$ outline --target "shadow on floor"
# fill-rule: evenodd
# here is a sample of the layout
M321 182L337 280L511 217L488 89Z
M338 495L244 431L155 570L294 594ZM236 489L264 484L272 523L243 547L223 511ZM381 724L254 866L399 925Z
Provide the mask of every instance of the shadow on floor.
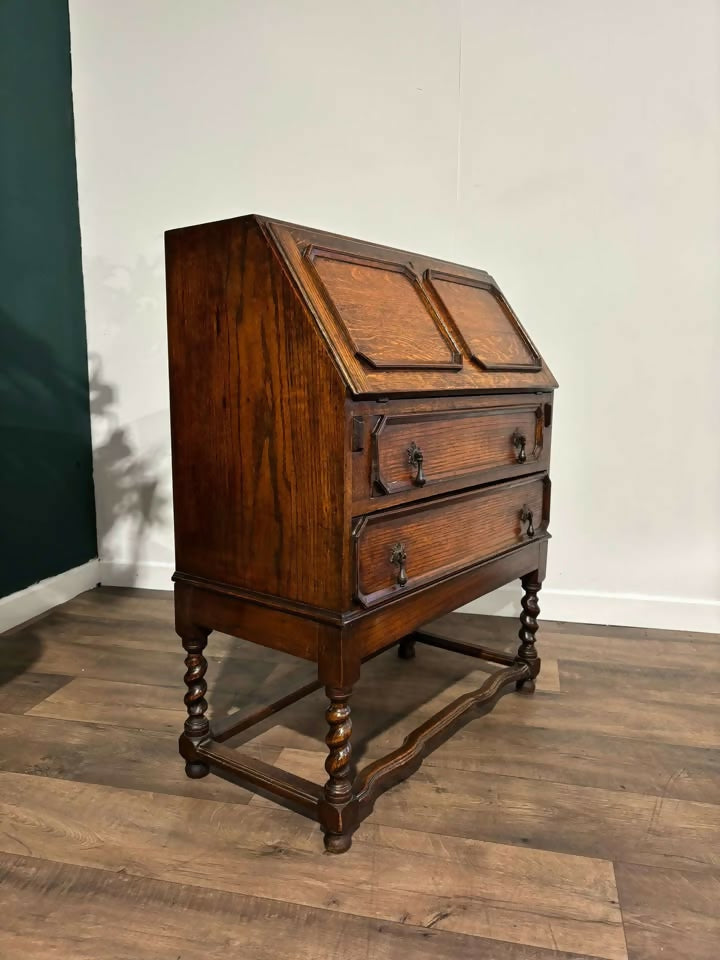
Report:
M472 687L468 683L469 674L493 672L497 667L484 661L418 644L416 658L408 662L398 658L396 645L364 665L350 702L353 722L353 763L356 768L362 765L374 740L381 740L397 725L432 701L445 705L460 694L453 688L464 683L463 693ZM272 651L264 650L256 654L262 663L224 657L216 671L211 671L208 698L211 708L211 718L219 719L233 715L242 717L315 679L315 665ZM324 717L327 701L321 689L229 740L228 745L238 747L278 724L290 731L296 743L298 735L322 746L327 729ZM512 653L517 647L517 623L512 619L474 617L471 632L460 618L453 622L452 616L432 624L432 632ZM211 658L213 638L211 634L207 651ZM398 746L406 732L404 728L394 746ZM253 657L252 645L248 644L248 657Z
M10 684L13 680L29 671L42 655L44 647L44 642L38 631L34 628L31 620L2 634L0 641L2 645L2 660L0 666L0 687Z

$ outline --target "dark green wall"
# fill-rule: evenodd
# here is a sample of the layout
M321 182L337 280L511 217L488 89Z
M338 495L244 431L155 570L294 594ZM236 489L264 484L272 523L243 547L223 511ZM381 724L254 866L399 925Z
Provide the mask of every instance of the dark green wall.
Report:
M91 450L86 345L72 106L69 20L66 0L0 0L0 597L78 565L97 555Z

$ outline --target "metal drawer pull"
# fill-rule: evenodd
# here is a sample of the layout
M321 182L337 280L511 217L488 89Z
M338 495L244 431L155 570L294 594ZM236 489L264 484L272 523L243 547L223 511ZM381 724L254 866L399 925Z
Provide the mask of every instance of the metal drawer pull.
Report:
M421 487L425 485L426 479L423 469L423 465L424 457L422 451L413 440L407 450L409 465L417 467L417 472L412 481L414 485Z
M529 509L527 505L524 505L521 512L521 521L528 524L527 529L527 536L531 538L535 537L535 529L533 525L533 511Z
M393 546L390 557L391 564L398 567L397 580L397 584L401 587L405 586L408 579L405 567L407 557L404 544L399 542Z
M526 436L522 434L519 430L515 430L511 437L511 441L516 450L516 459L518 463L525 463L527 458L526 455L526 445L527 441Z

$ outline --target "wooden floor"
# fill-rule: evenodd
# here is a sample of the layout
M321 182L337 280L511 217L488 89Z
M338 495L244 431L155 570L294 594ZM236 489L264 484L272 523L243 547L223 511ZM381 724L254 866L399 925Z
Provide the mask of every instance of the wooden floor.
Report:
M216 777L188 781L176 749L182 720L182 654L172 629L172 599L167 593L95 590L2 637L0 785L0 958L4 960L230 960L431 960L542 960L599 957L609 960L718 960L720 948L720 637L544 623L538 636L544 671L535 697L509 694L487 718L473 721L433 755L411 779L382 796L345 856L324 855L318 825ZM479 685L489 664L420 646L415 661L403 662L391 651L368 664L353 699L355 757L369 759L398 744L406 732L456 696ZM220 715L273 699L312 676L311 665L215 634L209 642L211 704ZM322 783L324 751L324 700L320 692L256 728L244 749ZM437 623L452 635L512 649L517 626L510 620L455 615Z

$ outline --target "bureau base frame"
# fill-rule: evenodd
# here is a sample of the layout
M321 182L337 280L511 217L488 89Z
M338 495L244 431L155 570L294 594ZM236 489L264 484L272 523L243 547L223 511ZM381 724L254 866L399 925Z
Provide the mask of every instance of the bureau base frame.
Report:
M204 650L210 630L185 623L180 633L186 653L185 699L188 715L179 745L189 778L201 778L212 772L270 795L299 813L318 821L323 829L326 851L339 854L349 849L357 826L371 813L378 797L388 788L409 776L434 749L465 723L492 710L500 698L512 689L533 692L541 663L534 645L539 610L538 595L542 580L538 570L522 576L523 593L519 635L520 647L515 655L420 631L410 633L363 658L364 662L397 643L399 656L405 660L414 657L416 644L427 644L500 665L478 689L460 696L407 735L399 747L354 773L351 750L352 722L349 702L353 686L313 681L245 717L225 719L211 727L207 715ZM227 741L324 686L329 703L326 711L328 752L325 763L328 779L324 787L226 746Z

